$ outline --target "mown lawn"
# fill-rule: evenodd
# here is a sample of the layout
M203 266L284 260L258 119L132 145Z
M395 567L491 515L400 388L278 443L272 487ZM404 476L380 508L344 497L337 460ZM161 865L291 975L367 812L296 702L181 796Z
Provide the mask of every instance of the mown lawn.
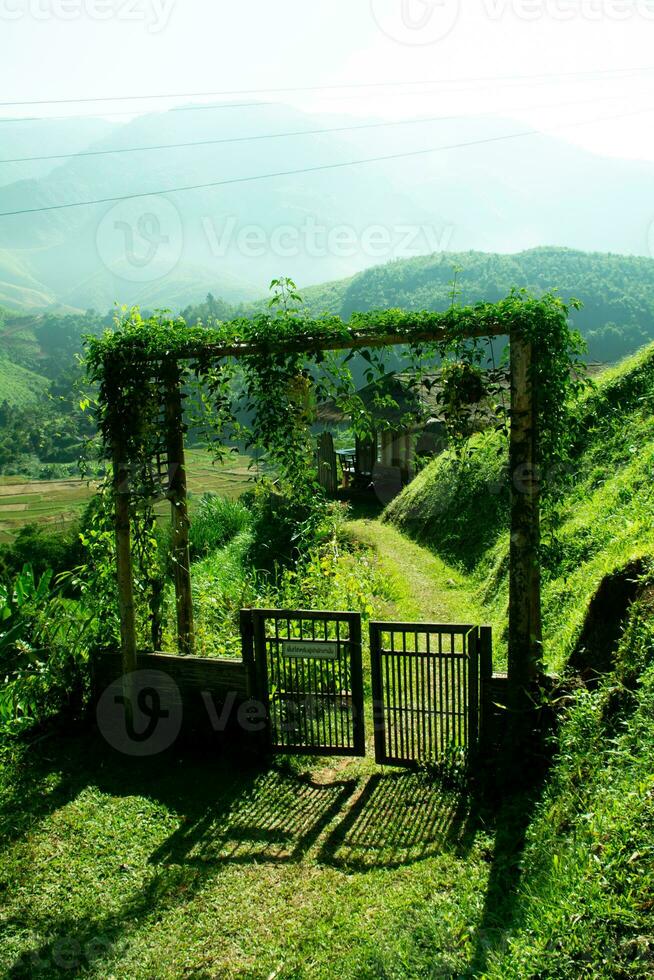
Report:
M113 757L95 736L46 741L31 751L21 767L7 766L3 788L3 849L0 858L1 920L0 968L5 976L191 977L395 977L454 976L464 971L486 936L486 898L493 857L493 836L472 817L468 801L412 773L384 771L365 761L279 765L268 771L247 770L218 759L191 760L171 757L141 763Z
M464 793L443 787L425 774L379 767L373 762L371 726L366 759L278 759L268 771L216 757L194 758L175 753L140 762L113 754L92 729L76 736L46 738L6 761L0 777L3 846L0 852L1 927L0 972L11 977L72 976L141 978L164 977L386 977L391 978L477 975L509 926L524 808L512 808L497 821ZM351 525L352 536L370 546L381 573L395 584L375 616L463 621L475 612L465 579L391 527L360 520Z

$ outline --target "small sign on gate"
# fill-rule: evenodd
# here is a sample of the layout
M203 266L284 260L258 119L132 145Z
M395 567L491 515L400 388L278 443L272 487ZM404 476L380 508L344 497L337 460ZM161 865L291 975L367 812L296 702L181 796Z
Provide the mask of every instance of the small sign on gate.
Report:
M306 658L320 660L336 660L338 657L338 642L306 640L284 640L282 643L282 653L284 657L291 658Z

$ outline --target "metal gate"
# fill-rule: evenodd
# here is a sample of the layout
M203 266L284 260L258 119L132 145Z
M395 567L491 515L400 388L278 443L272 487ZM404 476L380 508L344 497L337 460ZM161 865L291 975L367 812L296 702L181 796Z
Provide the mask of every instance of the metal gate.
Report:
M365 746L360 614L350 612L250 610L255 667L259 695L264 705L272 750L278 752L327 755L365 755Z
M461 753L468 759L477 750L480 721L480 674L490 671L491 645L491 629L487 627L372 622L370 626L370 642L376 762L401 765L442 760Z

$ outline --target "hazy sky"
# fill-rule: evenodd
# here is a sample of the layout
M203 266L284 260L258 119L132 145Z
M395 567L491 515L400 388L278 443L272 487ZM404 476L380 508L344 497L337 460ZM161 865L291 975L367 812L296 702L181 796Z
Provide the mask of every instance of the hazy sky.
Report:
M654 160L654 0L373 0L93 0L0 0L0 102L12 102L262 89L261 97L286 101L304 108L399 118L415 115L493 112L509 114L597 152ZM54 115L162 109L186 100L2 106L3 115ZM415 87L266 95L271 88L407 81L420 83L437 79L455 81ZM631 112L624 120L610 119L575 129L556 125L611 116ZM615 74L584 74L613 69Z

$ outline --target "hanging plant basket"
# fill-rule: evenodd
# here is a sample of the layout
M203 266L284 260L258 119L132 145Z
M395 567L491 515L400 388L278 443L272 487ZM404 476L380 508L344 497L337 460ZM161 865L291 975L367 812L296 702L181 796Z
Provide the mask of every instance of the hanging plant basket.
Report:
M454 408L474 405L482 401L487 396L487 388L482 370L479 366L463 362L453 362L444 366L442 374L442 384L443 400L446 405Z

